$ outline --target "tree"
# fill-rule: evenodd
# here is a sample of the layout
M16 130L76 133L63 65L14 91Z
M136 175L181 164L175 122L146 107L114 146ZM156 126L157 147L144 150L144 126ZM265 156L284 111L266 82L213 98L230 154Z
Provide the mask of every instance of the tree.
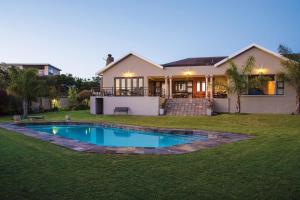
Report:
M74 87L70 87L68 91L68 97L70 110L71 108L72 110L75 109L78 103L78 93L76 88Z
M8 69L9 80L8 87L8 92L22 99L23 115L24 118L26 118L28 114L28 105L29 101L35 100L41 93L43 87L41 86L43 85L39 79L37 74L38 74L36 69L25 69L13 68L13 67Z
M296 104L295 113L298 114L300 113L300 55L298 54L294 54L288 47L281 45L280 45L278 49L280 54L284 55L287 59L288 60L283 60L281 63L285 70L285 72L279 72L277 75L277 79L289 83L296 91Z
M6 65L5 63L0 63L0 90L5 90L7 86L8 82L8 74L7 70Z
M230 68L227 69L225 74L226 74L230 81L228 86L226 86L229 93L234 93L237 95L237 99L236 106L237 113L241 113L241 103L240 98L242 94L248 94L249 90L254 89L258 90L262 90L267 82L271 79L270 78L262 75L263 74L255 75L252 74L253 68L255 65L255 58L251 55L246 61L244 65L240 67L242 69L240 70L239 70L237 65L232 61L230 61Z
M255 58L251 56L247 60L244 66L242 66L242 70L241 73L238 69L238 66L232 61L230 61L230 68L227 69L226 72L227 77L230 79L230 82L227 89L229 93L234 93L237 95L237 99L236 106L237 113L240 113L241 109L240 99L241 95L247 93L249 81L248 80L248 76L251 75L253 67L255 63Z

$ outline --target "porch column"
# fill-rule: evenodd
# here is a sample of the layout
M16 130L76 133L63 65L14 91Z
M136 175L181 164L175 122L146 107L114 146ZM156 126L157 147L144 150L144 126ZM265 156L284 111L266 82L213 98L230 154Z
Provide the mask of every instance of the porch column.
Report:
M169 98L172 98L172 77L169 78L169 84L170 82L169 87Z
M213 75L210 75L210 98L213 99L213 86L214 88L213 83Z
M209 76L207 74L205 77L205 97L208 98L208 80Z
M169 93L168 90L169 92L168 87L168 78L169 77L165 76L165 92L164 90L165 94L165 98L168 98L169 97Z

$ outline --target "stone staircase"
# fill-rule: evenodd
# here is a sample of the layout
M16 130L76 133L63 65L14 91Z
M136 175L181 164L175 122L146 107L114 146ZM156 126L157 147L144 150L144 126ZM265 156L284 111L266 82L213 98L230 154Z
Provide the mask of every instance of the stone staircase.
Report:
M206 111L208 100L204 98L173 98L169 99L166 99L165 110L165 115L182 116L195 116L206 115Z

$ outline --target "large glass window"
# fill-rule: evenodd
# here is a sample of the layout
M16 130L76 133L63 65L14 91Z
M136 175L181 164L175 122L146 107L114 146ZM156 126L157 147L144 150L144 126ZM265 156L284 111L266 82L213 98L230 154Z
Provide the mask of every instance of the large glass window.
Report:
M257 84L260 86L253 87L248 89L248 95L283 95L284 93L284 82L282 81L276 81L275 79L275 75L256 75L258 76L253 76L249 77L249 80L251 80L257 83L259 83L259 80L261 80L261 84Z
M213 90L213 97L216 98L227 98L227 86L228 82L226 77L224 76L220 76L218 77L214 77Z
M127 78L121 77L116 77L114 82L115 94L117 96L143 96L144 94L144 78L142 77L125 77Z

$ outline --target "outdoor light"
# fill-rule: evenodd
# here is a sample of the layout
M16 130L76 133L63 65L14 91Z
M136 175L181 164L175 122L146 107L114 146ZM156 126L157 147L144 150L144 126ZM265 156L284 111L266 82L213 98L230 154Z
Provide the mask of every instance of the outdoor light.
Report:
M133 77L134 75L135 74L129 71L126 72L122 74L124 75L122 76L127 77Z
M265 70L262 65L257 69L257 73L260 74L264 74L265 72Z
M60 107L59 102L57 99L52 99L51 102L52 108L59 108Z
M188 68L188 70L183 73L188 76L192 75L192 73Z

